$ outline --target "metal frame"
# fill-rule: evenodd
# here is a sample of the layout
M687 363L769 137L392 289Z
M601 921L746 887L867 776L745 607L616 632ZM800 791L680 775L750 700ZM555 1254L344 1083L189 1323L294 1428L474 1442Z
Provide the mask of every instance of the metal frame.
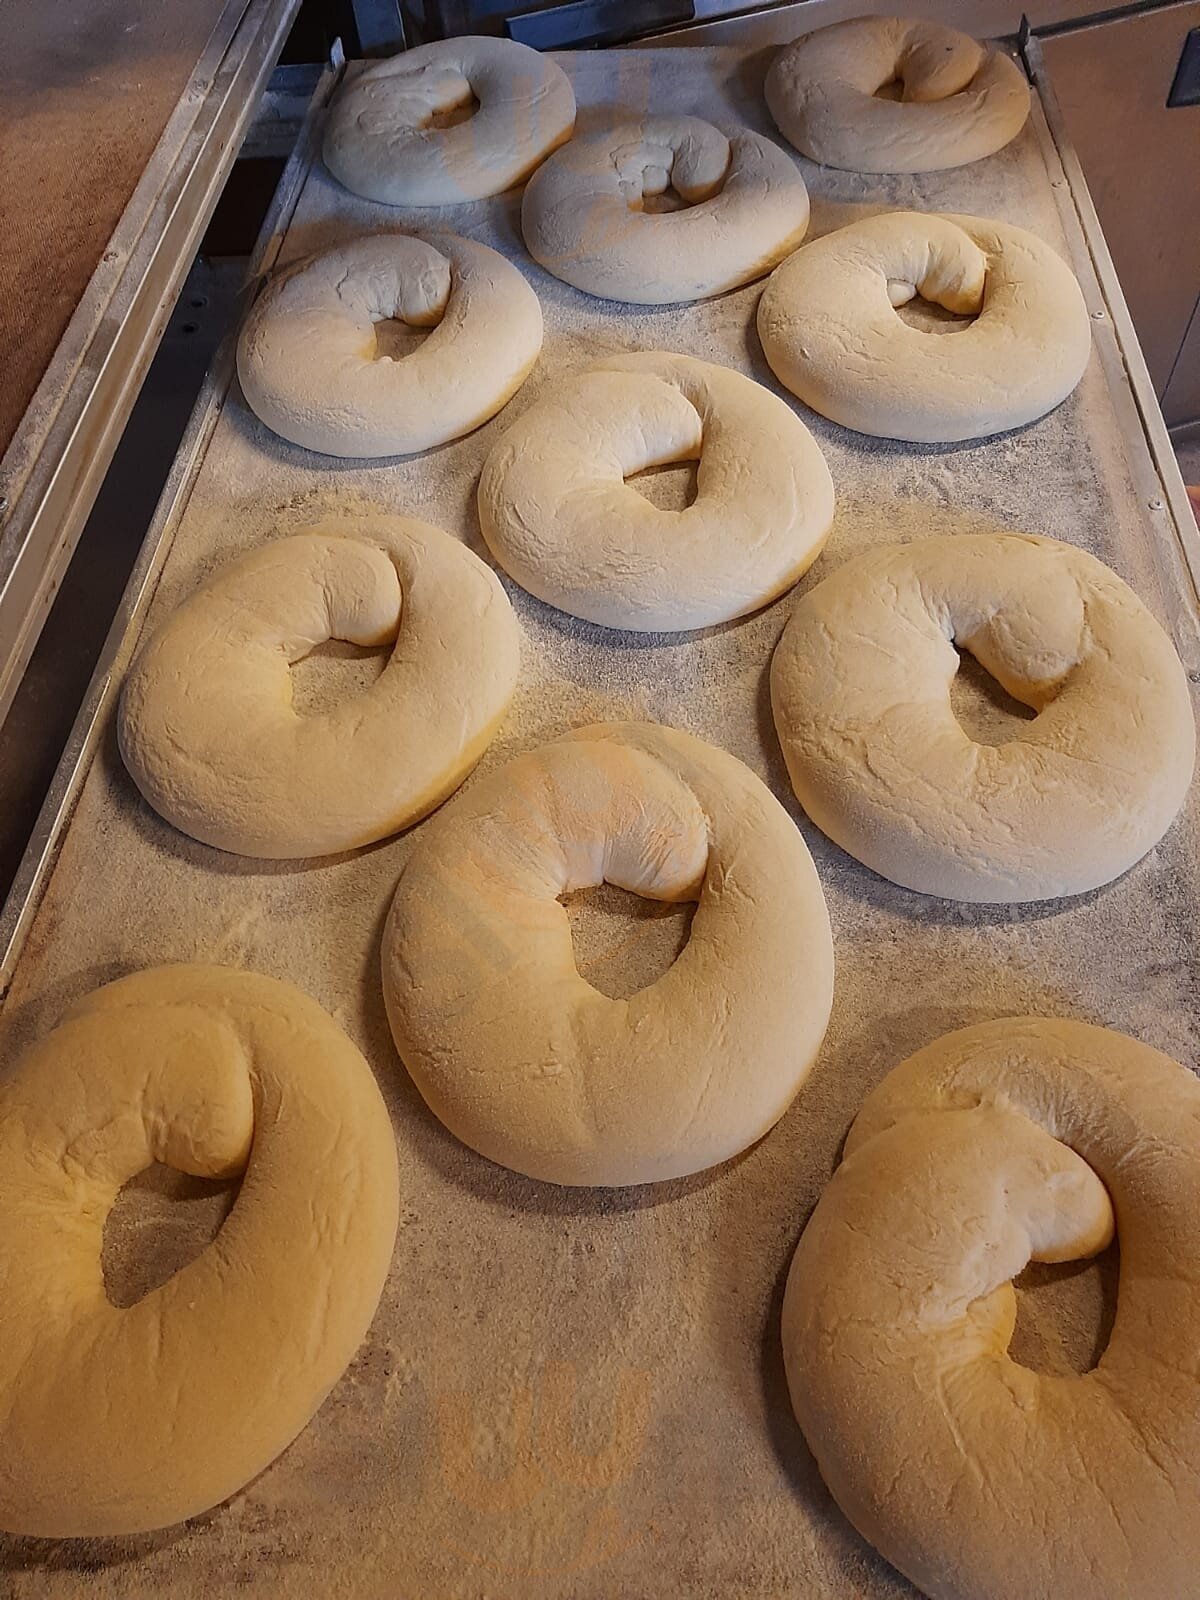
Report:
M229 0L112 236L0 466L0 721L4 717L91 508L201 236L214 207L266 79L280 52L300 0Z
M114 700L137 641L138 625L151 601L177 529L185 510L225 396L234 376L237 327L225 337L206 377L144 543L109 630L87 690L0 915L0 1001L4 998L83 783L104 733ZM274 264L317 149L319 117L339 74L335 67L326 68L313 96L298 140L282 176L252 254L243 297L248 305Z
M1128 384L1157 475L1157 485L1148 498L1148 510L1170 521L1194 588L1194 601L1200 601L1200 535L1162 413L1080 163L1068 136L1038 38L1026 30L1018 42L1027 73L1036 88L1053 145L1065 177L1065 193L1069 195L1104 301L1104 309L1114 330Z

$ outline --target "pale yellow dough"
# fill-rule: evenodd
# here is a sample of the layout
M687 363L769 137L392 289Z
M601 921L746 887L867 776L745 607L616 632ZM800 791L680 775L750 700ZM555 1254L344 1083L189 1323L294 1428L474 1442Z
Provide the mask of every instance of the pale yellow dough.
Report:
M846 563L800 599L776 650L770 674L774 718L795 791L810 818L843 848L888 879L922 892L960 900L1006 903L1077 894L1109 882L1137 862L1166 832L1188 793L1195 760L1195 728L1187 676L1167 634L1130 588L1094 557L1071 545L1016 533L942 537L871 550ZM976 744L955 718L949 691L959 664L955 644L972 654L1011 695L1038 712L1001 745Z
M540 304L519 269L491 248L449 233L372 235L297 263L269 282L251 310L238 340L237 367L243 394L254 413L280 437L310 450L339 457L369 458L420 453L471 432L501 409L521 385L537 361L544 335ZM380 351L376 325L392 320L433 329L417 348L397 358Z
M1074 390L1086 369L1091 349L1091 325L1083 295L1071 270L1049 245L1025 230L986 218L901 211L868 217L804 245L773 273L758 304L757 327L765 355L777 378L806 404L835 422L873 436L940 444L984 437L1030 423L1054 408ZM904 323L895 309L918 296L974 320L964 328L938 333Z
M641 631L692 629L729 620L762 606L796 582L818 556L829 534L834 508L834 484L818 444L790 407L770 390L734 370L663 351L613 356L556 385L521 416L494 447L483 468L478 497L481 531L497 560L521 585L542 600L604 626ZM653 506L626 478L650 466L698 457L696 500L680 512Z
M181 831L224 850L268 858L297 858L341 852L389 835L426 815L455 789L486 750L512 697L519 669L520 631L499 579L466 546L428 523L382 515L324 527L258 547L220 570L161 625L134 662L122 694L117 731L125 764L150 805ZM300 715L293 706L290 666L331 637L366 646L395 642L387 665L374 685L320 714Z
M594 726L517 758L479 782L423 832L402 873L383 938L383 982L389 1020L401 1058L432 1110L456 1136L492 1160L535 1178L567 1185L640 1185L696 1172L732 1157L769 1131L786 1109L816 1060L830 1013L834 956L824 898L810 855L791 819L762 782L733 757L681 732L653 724ZM664 976L628 999L607 998L583 979L576 968L566 911L557 897L604 881L663 901L698 900L687 946Z
M289 984L248 973L203 965L154 968L111 984L81 1000L0 1086L0 1314L0 1528L10 1533L59 1538L136 1533L182 1521L226 1499L270 1464L309 1422L363 1340L380 1297L397 1229L398 1179L395 1145L386 1109L364 1058L320 1006ZM155 1160L206 1178L244 1173L240 1193L215 1242L166 1282L129 1308L118 1309L107 1298L100 1261L105 1219L122 1185Z
M797 150L826 166L864 172L925 172L957 167L992 155L1017 135L1028 117L1030 88L1019 66L1000 50L945 26L907 18L865 16L824 27L797 39L778 54L766 75L765 98L775 122ZM903 88L898 102L876 92L898 80Z
M806 1227L791 1266L783 1309L783 1352L793 1407L825 1481L859 1532L933 1600L1181 1600L1196 1593L1200 1548L1200 1410L1197 1406L1197 1328L1200 1323L1200 1088L1191 1071L1122 1034L1076 1022L1027 1017L983 1023L942 1037L892 1072L864 1104L847 1138L844 1158ZM1018 1308L1012 1281L1030 1261L1058 1262L1089 1256L1108 1243L1116 1218L1121 1256L1116 1320L1099 1363L1082 1377L1045 1377L1013 1361L1007 1352Z
M352 192L390 205L423 207L459 204L498 194L521 181L574 130L576 104L569 78L551 57L510 39L468 36L435 41L371 64L340 88L329 111L322 155L331 172ZM479 104L465 120L438 127L437 115L470 110L473 100Z

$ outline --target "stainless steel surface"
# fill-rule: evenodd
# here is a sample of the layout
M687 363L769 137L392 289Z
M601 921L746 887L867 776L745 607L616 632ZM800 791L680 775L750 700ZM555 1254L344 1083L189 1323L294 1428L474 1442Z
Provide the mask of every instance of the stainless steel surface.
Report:
M210 215L262 87L284 41L300 0L231 0L224 15L230 25L215 33L162 137L0 467L0 718L4 715L91 506L202 231Z
M1139 337L1139 343L1169 425L1200 415L1200 399L1189 409L1186 393L1200 394L1200 354L1184 351L1186 333L1200 301L1200 104L1168 107L1167 100L1183 43L1191 29L1200 28L1200 0L1181 0L1050 34L1040 39L1044 73L1052 82L1064 132L1080 162Z
M141 552L112 623L91 682L0 916L0 999L6 994L13 970L51 868L67 821L119 686L136 620L153 594L153 589L234 371L236 328L219 351L201 392ZM251 260L244 298L248 305L277 256L317 147L317 122L338 75L327 68L318 82Z
M723 630L637 639L576 623L510 588L526 638L519 698L483 765L598 716L631 714L675 722L729 748L772 784L812 847L830 903L839 966L836 1008L823 1059L791 1111L763 1143L719 1172L650 1192L599 1195L525 1183L459 1147L420 1104L392 1052L378 986L379 921L414 834L317 864L238 861L176 835L140 802L112 747L114 694L136 639L227 555L337 506L414 510L478 543L471 509L480 464L508 417L425 457L382 463L335 461L294 449L265 433L230 386L228 352L198 413L115 634L18 907L25 949L4 962L6 1048L11 1055L94 983L148 960L207 958L293 977L332 1009L377 1069L401 1145L405 1219L379 1317L353 1368L288 1455L216 1513L151 1539L90 1544L66 1572L42 1549L5 1549L18 1600L136 1600L195 1591L217 1599L254 1589L352 1599L571 1600L734 1593L746 1600L911 1594L834 1511L790 1418L778 1344L779 1284L793 1242L867 1085L910 1049L982 1012L1063 1011L1126 1028L1184 1060L1194 1058L1200 795L1149 859L1106 891L1043 907L969 907L909 895L866 872L820 837L791 803L763 692L767 662L793 596ZM1005 437L944 449L867 439L805 414L831 464L840 499L833 539L806 584L872 541L968 526L1024 525L1083 543L1114 563L1165 619L1192 670L1197 671L1197 615L1169 505L1160 517L1146 498L1162 480L1130 382L1130 355L1045 119L1038 112L1014 146L976 171L878 181L806 168L817 234L880 205L986 210L1038 229L1069 257L1094 315L1096 356L1077 394L1047 418ZM659 344L727 363L771 383L753 334L756 285L703 305L641 311L576 296L522 256L512 194L440 218L517 258L542 299L548 339L514 415L561 375L612 349ZM763 124L753 61L740 52L644 51L561 57L587 104L715 106L731 119ZM314 163L286 231L262 252L282 264L348 235L415 221L347 196Z
M1146 442L1146 458L1132 457L1147 507L1158 524L1159 538L1175 542L1183 553L1193 585L1192 604L1200 590L1200 538L1172 444L1120 282L1079 159L1071 144L1039 39L1030 36L1022 47L1028 70L1037 91L1064 178L1059 192L1069 199L1087 248L1104 307L1094 307L1112 320L1124 367L1123 375L1112 375L1118 393L1122 378L1136 412L1136 423ZM1200 681L1200 672L1193 671L1194 680Z

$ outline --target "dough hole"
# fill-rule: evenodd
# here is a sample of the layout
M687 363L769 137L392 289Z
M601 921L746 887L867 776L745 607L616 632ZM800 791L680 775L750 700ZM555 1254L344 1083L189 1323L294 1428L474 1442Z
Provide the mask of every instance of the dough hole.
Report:
M951 334L964 331L976 322L976 316L968 314L957 314L917 294L904 305L893 308L900 319L908 326L923 332L934 334Z
M952 683L950 693L951 707L956 719L970 739L981 745L999 746L1009 742L1019 734L1023 725L1036 717L1037 711L1010 696L999 682L966 651L958 650L959 666Z
M603 995L625 1000L663 977L688 943L695 902L670 903L653 900L606 883L561 897L570 925L576 965L581 976Z
M293 710L301 716L316 716L328 713L341 703L368 690L381 676L391 656L392 644L376 647L362 647L340 640L329 640L315 648L291 668Z
M480 108L480 103L473 93L457 104L435 111L425 125L427 128L440 129L453 127L468 121L476 115Z
M903 95L904 87L903 80L899 78L894 78L882 84L874 93L874 98L895 102L901 102Z
M430 326L415 326L399 318L387 318L374 323L375 343L373 359L399 361L412 354L429 337L437 324Z
M629 477L625 481L660 511L682 512L695 502L698 490L698 457L682 461L668 463L646 469Z
M119 1308L133 1306L201 1254L215 1238L238 1197L240 1178L212 1180L192 1176L155 1162L124 1184L105 1221L101 1259L105 1290L110 1301Z
M679 193L672 184L668 184L667 188L660 193L643 195L639 201L635 200L631 202L630 209L649 214L668 214L687 209L695 202L690 202Z
M1115 1243L1093 1260L1054 1264L1032 1263L1014 1280L1017 1296L1017 1321L1008 1352L1014 1361L1036 1372L1052 1376L1084 1375L1096 1366L1107 1347L1115 1319L1119 1273L1119 1249Z

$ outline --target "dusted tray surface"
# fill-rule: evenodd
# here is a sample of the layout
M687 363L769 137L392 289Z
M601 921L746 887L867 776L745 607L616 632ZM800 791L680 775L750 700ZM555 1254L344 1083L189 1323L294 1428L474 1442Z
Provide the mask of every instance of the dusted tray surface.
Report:
M1194 799L1160 848L1114 886L1061 904L986 909L925 899L874 877L815 832L792 801L771 721L766 673L796 594L741 622L682 637L618 635L568 618L509 586L526 639L518 697L481 770L586 721L630 717L675 723L731 751L766 778L805 832L828 896L838 959L834 1015L819 1065L776 1131L748 1154L711 1174L645 1191L563 1191L517 1178L460 1147L426 1111L391 1048L377 975L381 924L413 834L353 855L310 864L245 862L174 833L139 800L107 729L19 964L6 1010L5 1059L53 1024L73 998L124 971L166 959L228 962L294 980L332 1011L369 1056L393 1113L401 1163L401 1226L391 1275L370 1337L316 1419L283 1458L222 1509L158 1536L67 1546L12 1540L0 1546L1 1586L15 1597L353 1596L355 1600L622 1600L728 1594L754 1600L905 1596L914 1591L855 1536L826 1493L789 1411L778 1341L779 1298L792 1249L863 1096L905 1055L954 1026L1007 1013L1063 1014L1122 1029L1188 1063L1197 1059L1197 806ZM661 347L732 365L771 384L753 327L759 285L702 305L643 311L590 300L536 269L520 246L518 194L433 215L395 212L351 198L314 165L282 249L285 261L369 231L436 223L495 245L519 263L543 300L547 338L539 367L505 412L470 437L413 460L369 465L312 456L270 435L232 391L222 409L148 613L154 624L230 555L340 509L412 511L481 546L473 496L483 458L511 421L558 377L609 351ZM840 500L832 540L800 591L867 545L935 533L1020 527L1081 544L1115 567L1169 626L1190 669L1198 659L1192 592L1168 524L1146 497L1151 470L1110 325L1099 316L1093 361L1078 392L1050 417L1004 438L952 448L900 446L851 434L804 412L831 465ZM1016 142L986 164L928 177L862 178L803 166L813 195L813 235L887 205L983 213L1035 230L1072 260L1092 308L1103 308L1045 127L1037 116ZM763 61L732 50L640 51L562 56L582 103L696 112L772 132L759 95ZM585 973L626 993L662 971L686 936L686 914L600 892L572 912ZM1112 1302L1109 1269L1041 1269L1023 1295L1015 1352L1044 1371L1086 1367ZM182 1241L211 1237L231 1192L150 1177L110 1224L112 1271L135 1291ZM378 665L333 651L297 673L305 694L365 680ZM184 1196L154 1232L159 1187ZM649 492L678 493L678 471Z

